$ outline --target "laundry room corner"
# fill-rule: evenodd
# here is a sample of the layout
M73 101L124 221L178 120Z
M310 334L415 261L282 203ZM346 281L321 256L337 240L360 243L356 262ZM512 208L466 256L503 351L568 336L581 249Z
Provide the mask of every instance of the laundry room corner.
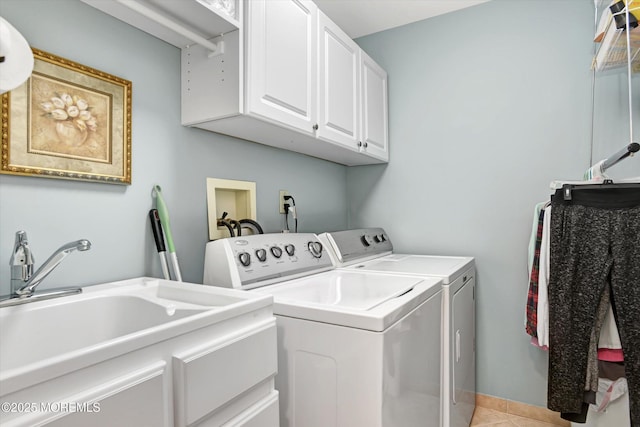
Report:
M593 89L593 3L588 1L556 1L551 8L549 2L493 0L473 7L356 39L359 44L389 72L390 159L389 165L348 168L349 227L383 226L393 237L398 251L416 253L440 253L477 257L477 393L546 407L547 353L530 345L524 326L524 310L528 283L527 248L534 205L549 196L549 183L556 179L582 179L583 172L594 162L618 150L628 136L627 77L609 73ZM637 162L632 160L611 171L616 177L638 176ZM595 119L592 123L592 96L597 97ZM639 78L633 76L633 90L637 93Z

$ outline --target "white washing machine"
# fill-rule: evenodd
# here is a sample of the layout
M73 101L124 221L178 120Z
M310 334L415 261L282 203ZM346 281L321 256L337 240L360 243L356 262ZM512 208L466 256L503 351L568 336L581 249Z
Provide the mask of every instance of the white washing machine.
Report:
M382 228L368 228L326 233L321 234L318 238L325 244L335 265L344 271L380 272L404 275L417 275L427 277L439 277L443 280L442 309L442 411L441 426L446 427L469 427L475 407L475 265L473 257L458 257L394 254L391 240Z
M440 410L440 355L441 279L368 272L336 270L316 235L303 233L253 235L210 241L206 247L204 275L204 284L230 287L273 295L278 328L278 372L275 382L280 394L280 420L282 426L305 427L433 427L439 426Z

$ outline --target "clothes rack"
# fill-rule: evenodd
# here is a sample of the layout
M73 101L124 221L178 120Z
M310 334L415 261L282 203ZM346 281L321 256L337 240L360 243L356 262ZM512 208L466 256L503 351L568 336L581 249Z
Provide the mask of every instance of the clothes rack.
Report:
M640 143L631 143L605 160L601 167L601 169L603 172L616 164L622 160L632 155L640 150Z
M569 201L567 200L572 200L572 191L579 190L608 190L615 189L619 190L630 189L640 189L640 183L622 183L616 184L610 181L606 181L602 184L569 184L567 183L562 185L563 199Z

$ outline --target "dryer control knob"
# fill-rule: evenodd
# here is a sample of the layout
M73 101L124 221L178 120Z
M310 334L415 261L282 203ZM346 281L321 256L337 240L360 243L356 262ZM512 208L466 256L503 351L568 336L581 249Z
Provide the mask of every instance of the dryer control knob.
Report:
M255 253L257 257L260 262L265 262L266 260L267 253L265 249L257 249L255 252Z
M246 267L250 265L251 261L250 256L250 254L246 252L241 252L238 256L238 258L241 264Z
M282 252L283 253L281 248L277 246L274 246L269 249L274 257L279 258L282 256Z
M293 256L295 252L295 246L292 244L289 244L285 245L285 250L289 256Z
M365 247L367 247L374 243L373 239L368 235L364 235L361 237L361 241Z
M323 247L321 243L319 242L309 242L308 244L308 248L311 254L316 258L320 258L322 255Z

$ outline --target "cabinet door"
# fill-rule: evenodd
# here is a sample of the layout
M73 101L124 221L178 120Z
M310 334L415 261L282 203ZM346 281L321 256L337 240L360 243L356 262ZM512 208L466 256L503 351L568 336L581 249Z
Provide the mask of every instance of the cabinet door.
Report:
M242 329L241 333L231 336L219 337L215 340L199 347L187 349L173 356L174 409L175 427L191 426L206 417L210 417L235 399L243 399L242 394L275 375L277 370L277 356L276 319L272 318L256 327Z
M146 368L131 372L113 380L84 391L73 396L60 399L61 402L70 403L70 406L51 405L58 409L50 414L42 413L36 414L48 420L32 420L23 424L19 422L14 425L46 425L50 427L110 427L115 426L166 427L170 426L170 390L167 389L164 377L166 370L166 363L162 361L150 365Z
M247 22L246 70L247 112L311 134L314 132L315 119L317 8L314 3L308 0L253 0L245 2Z
M359 46L322 12L318 11L319 38L318 43L318 137L330 141L339 143L355 151L358 151L359 131L360 99L359 86L360 50Z
M384 160L388 160L389 156L388 149L388 110L387 87L387 73L364 52L361 52L362 63L361 70L362 112L362 145L361 150L374 157Z

